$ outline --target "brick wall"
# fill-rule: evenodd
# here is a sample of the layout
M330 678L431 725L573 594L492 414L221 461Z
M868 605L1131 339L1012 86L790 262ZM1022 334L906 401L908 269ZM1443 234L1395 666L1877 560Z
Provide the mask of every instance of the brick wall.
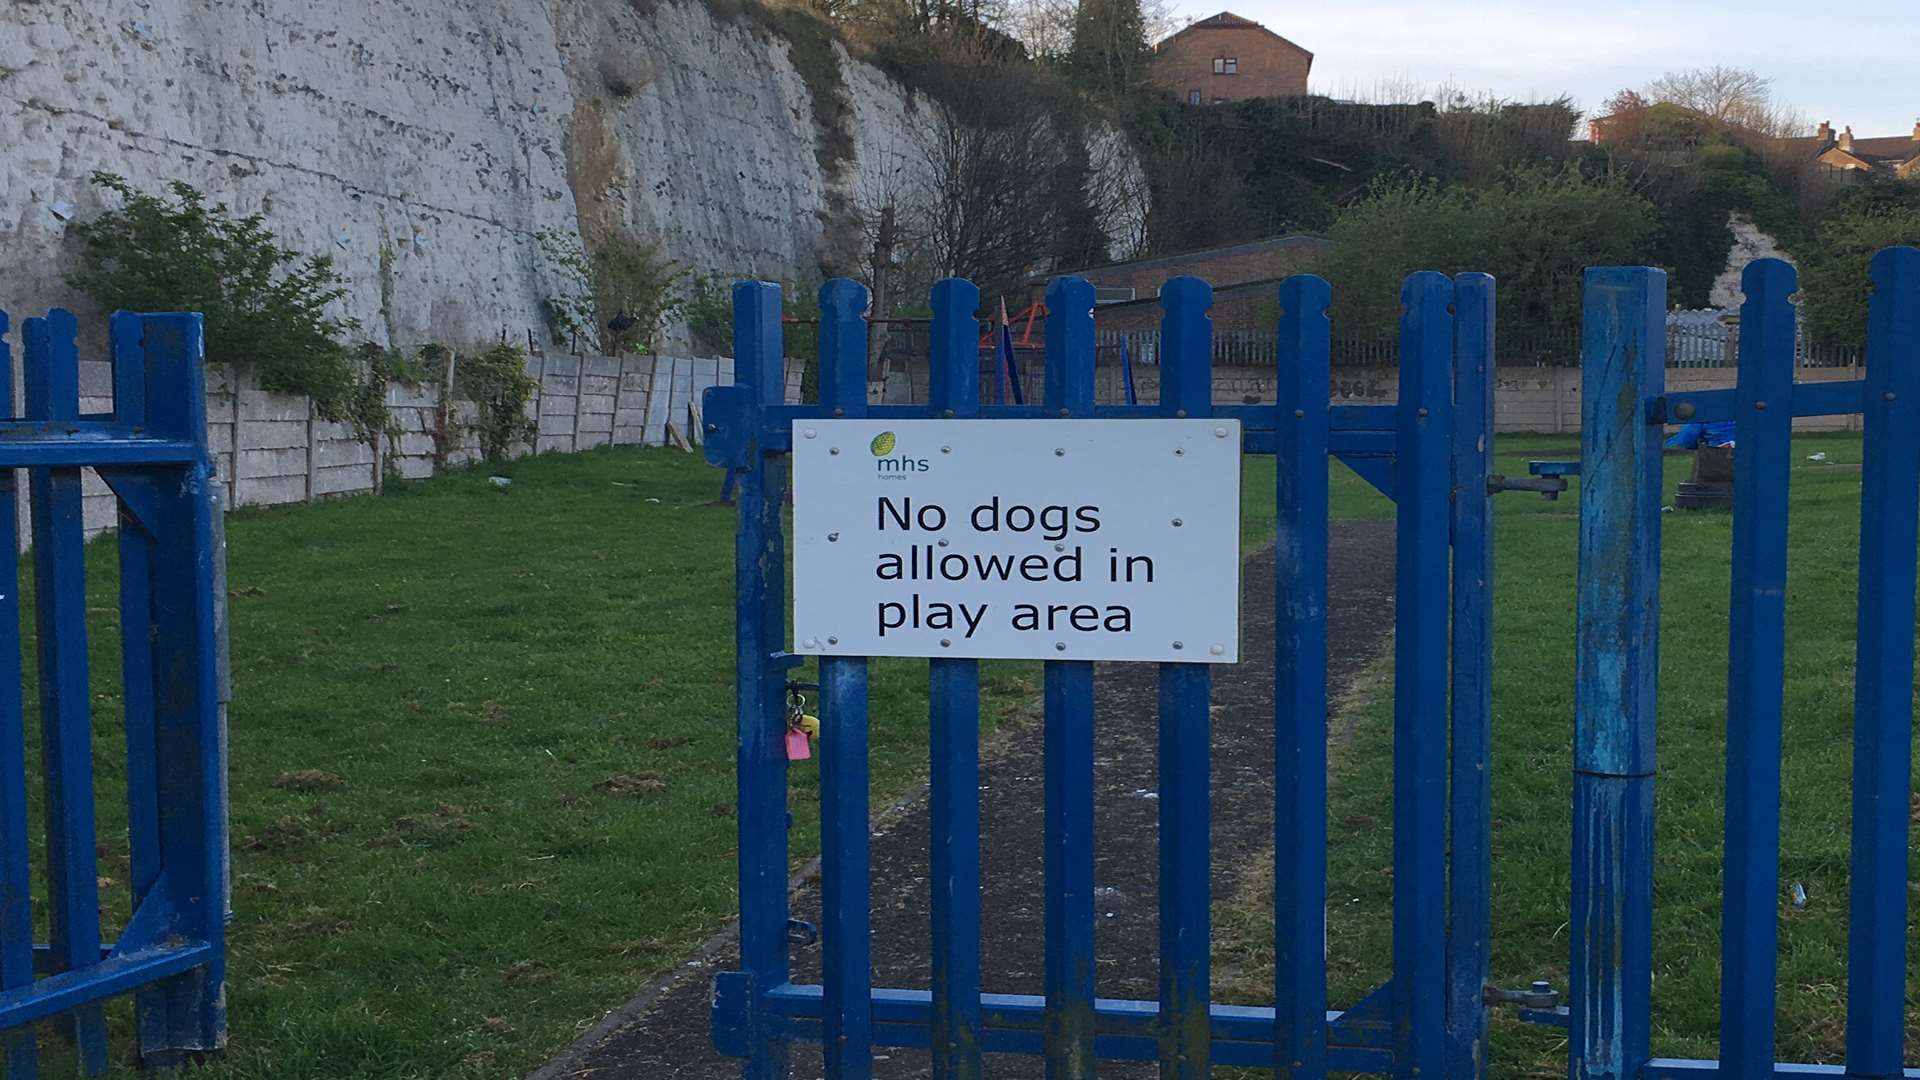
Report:
M1171 93L1181 102L1191 102L1193 91L1199 91L1201 104L1261 97L1306 95L1313 54L1255 24L1214 26L1196 24L1160 44L1150 63L1149 79ZM1216 74L1214 59L1229 57L1236 59L1238 74Z

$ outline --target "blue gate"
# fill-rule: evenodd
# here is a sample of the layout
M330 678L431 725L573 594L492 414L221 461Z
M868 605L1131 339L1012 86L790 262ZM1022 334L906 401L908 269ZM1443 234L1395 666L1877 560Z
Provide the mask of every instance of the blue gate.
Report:
M1666 277L1656 269L1589 269L1585 301L1573 856L1570 1076L1692 1080L1714 1077L1903 1076L1917 542L1920 537L1920 249L1893 247L1874 258L1864 379L1845 382L1794 384L1796 274L1787 263L1767 259L1748 266L1735 389L1671 394L1663 392ZM1790 445L1794 417L1865 415L1855 685L1845 1065L1778 1064L1774 1055L1780 882L1781 772ZM1651 1044L1654 762L1659 605L1662 425L1686 421L1734 422L1736 435L1727 723L1719 1061L1653 1058Z
M1161 401L1144 405L1095 404L1094 286L1078 278L1049 285L1043 404L981 403L977 288L960 279L935 286L929 403L871 407L867 400L866 289L851 280L829 281L821 290L819 402L785 406L779 288L746 282L734 289L736 384L706 393L707 460L740 471L737 585L740 969L715 979L714 1042L756 1078L786 1077L791 1042L822 1042L831 1078L869 1076L875 1046L930 1047L937 1077L980 1077L983 1051L1044 1055L1050 1078L1091 1078L1100 1059L1159 1060L1163 1076L1205 1077L1211 1064L1269 1066L1290 1078L1344 1071L1465 1080L1484 1070L1489 877L1490 543L1493 281L1484 275L1415 274L1404 285L1398 404L1330 406L1328 285L1316 277L1293 277L1280 288L1278 403L1216 407L1212 399L1210 288L1197 278L1173 278L1162 289ZM1272 1008L1228 1006L1209 1002L1208 667L1160 664L1160 949L1158 1001L1094 997L1093 664L1052 660L1044 666L1045 995L989 994L982 985L977 661L930 660L932 982L925 990L871 985L866 659L820 660L823 986L793 985L789 965L787 761L784 752L788 675L803 659L787 650L786 552L782 530L793 422L799 418L1239 418L1247 451L1278 458L1276 578L1276 978ZM1325 961L1328 455L1341 459L1397 502L1393 976L1348 1009L1330 1009Z
M11 353L0 346L0 499L0 683L0 1030L9 1080L38 1076L33 1022L58 1017L68 1025L82 1072L95 1076L108 1068L104 999L133 992L135 1032L143 1064L166 1067L224 1042L224 854L221 844L222 761L217 733L213 500L205 422L200 315L115 313L111 323L113 413L82 414L75 318L57 310L25 321L24 415L14 409ZM95 806L81 469L90 467L116 496L131 905L116 941L103 944ZM35 890L31 852L23 687L15 469L28 470L38 677L44 847L43 887ZM48 944L34 945L36 903L45 904Z

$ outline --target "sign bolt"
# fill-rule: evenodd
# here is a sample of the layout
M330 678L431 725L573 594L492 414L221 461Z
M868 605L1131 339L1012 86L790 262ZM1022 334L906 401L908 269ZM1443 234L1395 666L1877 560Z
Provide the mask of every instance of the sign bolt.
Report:
M827 640L829 645L838 645L838 640L837 636L829 636Z
M804 437L808 439L813 439L817 437L817 433L816 429L809 428L804 430Z
M951 640L946 638L940 639L940 644L943 648L951 646Z
M804 648L813 649L819 647L819 642L817 638L808 638L803 644Z
M1066 650L1066 646L1064 642L1055 642L1055 650L1063 652Z
M1176 447L1174 450L1174 456L1184 456L1184 447Z
M937 546L941 547L945 547L949 546L949 540L946 538L942 538L937 541Z
M837 542L839 536L839 532L832 532L828 534L827 538L829 542Z
M1172 642L1172 648L1177 651L1183 649L1183 642L1175 640L1177 641Z
M1063 457L1065 453L1064 448L1055 448L1054 453L1056 457Z
M1215 643L1211 645L1209 650L1212 655L1223 655L1225 650L1223 644Z
M1181 527L1183 524L1183 519L1179 518L1174 518L1170 521L1173 527Z
M838 447L830 448L830 455L837 455L840 453L840 449Z
M1064 552L1064 543L1054 543L1054 550L1057 552Z
M1218 427L1214 429L1214 434L1216 438L1226 438L1229 433L1228 429L1225 427Z
M942 446L941 453L945 454L949 454L952 452L950 446Z

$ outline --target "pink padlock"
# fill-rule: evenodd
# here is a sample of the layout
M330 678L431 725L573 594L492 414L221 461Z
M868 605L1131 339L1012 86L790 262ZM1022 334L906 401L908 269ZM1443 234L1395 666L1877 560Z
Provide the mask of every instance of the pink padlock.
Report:
M790 729L785 734L786 757L790 761L806 760L811 758L811 752L810 741L806 732L799 729Z

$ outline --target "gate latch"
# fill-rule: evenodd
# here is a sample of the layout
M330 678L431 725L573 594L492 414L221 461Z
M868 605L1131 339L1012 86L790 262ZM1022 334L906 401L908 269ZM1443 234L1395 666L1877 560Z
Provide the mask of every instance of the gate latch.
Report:
M1540 1010L1553 1010L1559 1005L1559 993L1546 980L1535 980L1525 990L1509 990L1488 986L1483 989L1483 1001L1487 1004L1515 1004L1525 1009Z
M1487 489L1490 494L1505 491L1529 491L1538 493L1547 500L1557 500L1558 495L1569 489L1567 477L1580 475L1580 465L1579 461L1545 461L1535 460L1528 463L1530 476L1526 478L1513 478L1497 474L1488 476Z

